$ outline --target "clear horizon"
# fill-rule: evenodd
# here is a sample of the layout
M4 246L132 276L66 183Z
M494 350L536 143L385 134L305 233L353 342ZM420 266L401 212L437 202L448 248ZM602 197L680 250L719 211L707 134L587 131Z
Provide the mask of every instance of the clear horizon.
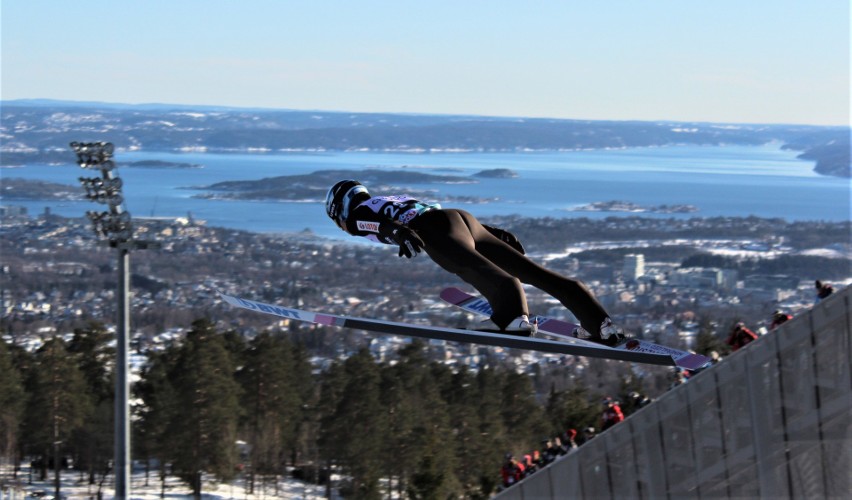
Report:
M850 121L850 3L835 1L760 0L745 3L725 0L709 4L664 0L640 4L625 1L579 5L563 2L451 2L443 0L415 5L368 0L356 3L253 0L238 3L213 0L153 1L116 4L107 0L85 0L69 5L47 0L9 0L2 3L2 80L0 99L50 99L129 104L161 104L362 113L391 113L597 120L620 120L848 126Z

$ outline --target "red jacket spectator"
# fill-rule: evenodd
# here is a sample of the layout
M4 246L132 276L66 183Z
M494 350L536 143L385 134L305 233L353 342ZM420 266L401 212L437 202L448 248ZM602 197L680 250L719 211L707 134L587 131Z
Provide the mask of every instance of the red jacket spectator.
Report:
M521 480L524 476L524 466L514 458L511 454L507 454L503 467L501 469L501 473L504 487L508 487Z
M564 434L564 446L566 450L570 450L578 447L576 440L578 434L576 429L570 428Z
M623 421L624 417L623 413L617 401L607 397L604 401L604 409L602 419L603 420L601 429L605 430L614 425Z
M738 322L732 329L731 333L726 342L731 346L733 351L736 351L759 337L754 332L749 329L741 322Z
M524 454L524 460L522 464L525 470L525 475L530 475L535 472L536 472L537 468L536 464L533 460L532 454Z

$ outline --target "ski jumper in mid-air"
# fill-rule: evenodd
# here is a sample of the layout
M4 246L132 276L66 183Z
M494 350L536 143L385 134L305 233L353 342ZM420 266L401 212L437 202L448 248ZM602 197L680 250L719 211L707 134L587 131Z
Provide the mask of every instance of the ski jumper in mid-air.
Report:
M509 334L528 336L535 333L536 326L530 323L527 302L521 283L526 283L542 290L558 300L575 315L581 325L575 333L580 338L611 343L623 338L623 330L614 324L604 309L584 284L551 271L527 258L523 247L516 237L508 231L484 225L466 211L442 208L436 204L427 204L408 196L371 196L366 187L356 180L341 180L327 192L326 213L342 230L352 235L365 237L373 241L399 246L399 256L413 257L422 250L439 266L456 275L479 291L489 302L493 310L490 320L493 324L485 327Z

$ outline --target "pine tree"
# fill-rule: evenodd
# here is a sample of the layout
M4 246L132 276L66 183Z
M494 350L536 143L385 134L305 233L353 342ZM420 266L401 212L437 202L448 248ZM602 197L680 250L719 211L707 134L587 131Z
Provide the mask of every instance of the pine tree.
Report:
M177 361L180 354L179 348L174 345L170 345L160 352L150 352L147 364L141 374L141 380L133 386L134 396L143 402L135 407L134 439L133 444L134 451L148 463L153 458L159 458L161 484L164 495L166 474L165 464L172 451L169 433L170 423L177 418L179 410L177 392L170 379L171 374L176 370ZM146 485L148 478L146 469Z
M540 404L536 401L531 379L526 375L510 371L504 375L502 395L502 417L512 439L513 448L527 451L544 436L549 435L551 430L545 421L544 415Z
M171 448L174 469L181 478L189 482L196 498L201 496L201 476L203 472L211 473L221 480L228 480L234 476L237 454L236 443L236 431L239 413L239 387L235 380L232 360L222 338L208 320L196 320L188 333L177 362L170 376L175 388L177 410L173 416L166 436Z
M699 321L699 332L696 339L695 353L707 356L714 351L720 354L727 353L729 348L720 337L716 335L714 327L709 317L704 316Z
M596 426L601 414L599 406L590 402L591 399L599 399L591 396L586 388L582 386L576 386L563 391L551 391L547 403L546 412L554 429L563 431L572 428L579 431L590 426Z
M0 464L4 464L6 460L14 461L16 447L19 435L19 429L23 415L26 394L24 392L20 374L13 362L12 357L5 342L0 339L0 380Z
M403 359L394 367L384 367L381 371L381 403L387 419L387 436L385 444L386 449L382 452L382 468L390 479L389 488L393 488L394 478L401 494L405 489L405 485L416 464L416 442L419 437L415 433L417 412L421 411L422 407L416 405L415 397L408 392L415 384L414 367L410 364L411 357L419 357L419 349L410 346L399 352ZM418 341L414 344L422 345Z
M239 333L233 330L229 330L219 334L223 345L230 356L233 366L238 368L243 366L246 360L245 356L247 352L247 346L244 337Z
M238 375L243 391L242 405L247 411L245 426L251 451L250 492L254 492L254 474L278 474L286 460L286 453L295 445L296 434L301 416L301 401L299 389L295 384L293 350L289 343L264 332L255 338L245 355L245 365Z
M406 491L414 498L453 496L460 491L460 484L455 475L456 461L453 447L447 445L446 439L452 434L448 409L427 362L423 342L415 342L400 351L400 359L395 365L382 368L382 388L383 402L388 418L388 434L384 470L397 477L401 492Z
M309 353L301 342L297 343L285 342L290 347L293 362L291 386L295 388L300 402L300 413L295 432L296 438L290 451L292 465L296 465L300 455L305 454L307 460L317 460L316 433L317 427L313 421L319 385L315 381Z
M115 349L109 345L115 337L108 332L103 324L99 322L91 322L84 328L78 328L74 330L72 338L68 345L68 351L76 358L77 364L84 376L92 396L98 401L112 399L114 392L114 383L113 374L106 368L115 360Z
M482 452L476 460L474 468L477 472L481 491L486 494L490 494L497 486L497 477L503 456L510 448L511 437L502 417L502 382L498 373L493 368L486 368L479 371L476 376L476 396L469 402L478 410L479 424L479 433L482 446Z
M75 433L73 440L77 452L75 465L88 470L90 484L95 484L97 471L104 475L110 471L110 463L114 454L113 425L114 411L114 374L106 368L115 358L115 350L109 345L113 337L106 329L102 323L92 322L85 328L75 329L73 336L68 345L68 350L73 356L86 382L87 390L92 406L92 413Z
M367 349L361 349L358 353L348 358L343 365L343 388L337 399L335 409L323 417L321 431L326 456L337 460L352 479L352 494L358 498L376 498L380 497L379 480L383 474L381 456L385 448L384 441L386 434L387 420L382 408L379 397L380 377L379 368Z
M335 413L345 390L347 382L345 369L342 363L334 362L322 375L320 386L320 395L316 407L319 429L317 442L321 457L331 466L342 453L342 441L340 437L346 433L346 427L344 423L335 420Z
M446 403L440 396L437 385L433 382L427 371L423 370L423 376L418 387L417 401L421 410L417 412L418 421L413 433L419 437L416 449L417 463L412 475L408 492L412 498L450 498L457 497L461 491L461 484L456 475L458 465L454 447L447 442L452 435L449 412Z
M478 405L479 393L476 378L465 366L452 375L443 388L444 398L449 405L450 423L454 437L452 444L457 462L457 475L461 482L463 496L467 498L486 498L490 495L491 489L484 490L480 478L492 476L496 473L483 458L494 451L489 439L483 439L481 432L482 427Z
M32 392L27 406L25 430L29 442L33 449L41 451L43 461L42 478L46 480L46 466L52 458L54 464L56 497L60 493L59 466L73 432L81 426L91 411L91 401L83 375L68 352L64 341L57 337L47 341L38 351L34 364L29 375L32 379L28 385Z

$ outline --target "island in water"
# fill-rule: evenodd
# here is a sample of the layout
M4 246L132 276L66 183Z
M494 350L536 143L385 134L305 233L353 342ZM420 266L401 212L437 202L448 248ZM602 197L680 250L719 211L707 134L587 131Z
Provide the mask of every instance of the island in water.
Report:
M437 175L405 170L371 169L356 172L349 170L321 170L309 174L280 176L256 180L222 182L204 186L186 188L205 192L192 196L196 198L224 200L272 200L292 202L311 202L324 201L328 189L341 179L356 178L369 188L371 192L378 194L406 194L429 203L486 203L498 201L497 197L459 196L442 195L435 189L410 188L410 184L475 184L479 182L475 177L487 170L473 176ZM506 173L498 173L497 177L504 177Z
M197 169L204 168L202 164L176 162L157 160L139 160L141 161L126 162L120 163L119 166L124 166L134 168L167 169Z
M515 178L519 175L514 171L510 169L504 168L496 168L494 169L489 169L483 170L473 175L474 177L485 178L489 178L504 179Z
M605 202L596 202L566 209L568 211L601 212L649 213L672 214L693 213L699 211L695 205L684 204L649 206L642 206L635 203L623 201L607 201Z

